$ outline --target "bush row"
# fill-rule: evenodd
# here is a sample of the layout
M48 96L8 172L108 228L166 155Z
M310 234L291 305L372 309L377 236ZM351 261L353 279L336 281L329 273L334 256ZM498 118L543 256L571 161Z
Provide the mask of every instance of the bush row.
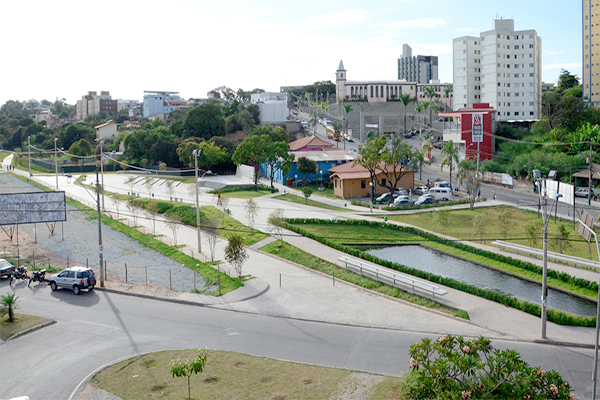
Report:
M157 210L158 214L172 213L176 214L181 218L181 222L188 225L196 227L196 212L195 207L185 204L177 204L172 202L156 200L145 198L135 197L133 200L133 205L139 208L146 209L148 203L154 200L157 204ZM201 223L208 220L208 219L200 209L200 221Z
M226 193L244 191L249 191L254 190L254 186L250 187L228 187L220 189L215 189L208 192L210 194ZM258 186L258 190L271 190L270 186L269 186L263 184L259 184ZM278 188L274 188L274 192L279 192Z
M459 243L433 235L412 227L405 227L384 223L360 220L330 220L308 219L288 219L287 228L291 230L343 252L389 268L478 296L528 313L537 316L541 316L541 306L525 301L516 299L507 295L490 290L481 288L461 282L451 278L446 278L400 264L381 259L365 252L333 241L329 239L318 237L296 225L302 224L336 224L374 226L379 226L386 229L394 229L415 234L433 241L457 248L466 251L517 266L522 264L521 268L541 273L541 268L529 263L507 257ZM562 325L581 326L590 327L595 326L595 318L576 315L562 311L548 308L547 313L547 320ZM583 287L594 288L593 283L579 278L572 277L567 274L552 271L557 278ZM550 269L547 276L551 276Z

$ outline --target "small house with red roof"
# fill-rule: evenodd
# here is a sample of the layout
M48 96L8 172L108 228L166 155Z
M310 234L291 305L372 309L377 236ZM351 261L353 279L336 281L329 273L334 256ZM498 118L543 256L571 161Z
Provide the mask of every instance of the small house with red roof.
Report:
M370 183L371 179L369 170L360 165L355 160L329 169L331 174L330 179L333 185L334 195L345 199L357 197L366 197L370 195ZM402 187L407 190L414 189L414 170L404 165L398 165L396 171L399 172L404 172L397 187ZM378 184L386 181L386 175L383 171L384 165L380 169L376 170L376 178L373 182L375 195L380 195L390 191L388 187Z
M318 138L315 136L309 136L289 143L289 148L291 152L304 151L314 151L333 150L338 149L334 145L330 143Z

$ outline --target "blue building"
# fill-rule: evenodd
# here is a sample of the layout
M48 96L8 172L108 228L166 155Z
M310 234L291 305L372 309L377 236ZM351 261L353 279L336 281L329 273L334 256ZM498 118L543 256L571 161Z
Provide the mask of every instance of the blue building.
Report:
M178 92L145 91L143 101L143 117L146 118L157 114L161 114L165 117L171 111L175 108L166 102L168 100L181 100Z
M299 180L304 180L303 174L298 171L297 160L303 157L313 161L317 164L317 173L308 175L307 180L315 181L319 182L325 176L329 175L329 169L342 164L353 161L359 155L352 151L335 148L330 150L316 151L299 151L289 152L295 156L295 159L290 170L287 174L282 174L281 170L276 171L274 181L284 185L289 177L292 181ZM261 174L265 177L270 177L270 168L266 165L261 163L260 168Z

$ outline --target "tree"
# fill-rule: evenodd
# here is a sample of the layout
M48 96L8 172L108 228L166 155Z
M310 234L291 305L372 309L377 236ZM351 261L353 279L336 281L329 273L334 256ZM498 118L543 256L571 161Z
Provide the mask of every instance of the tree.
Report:
M172 232L173 233L174 245L177 246L177 234L179 229L181 225L181 218L178 213L172 211L168 211L164 214L166 219L165 222L166 224Z
M353 111L353 109L352 105L348 104L343 104L344 114L344 126L345 132L344 132L347 136L348 132L348 117L349 113Z
M115 193L113 193L110 197L112 203L116 209L117 213L117 219L119 219L119 208L121 203L120 201L119 194Z
M439 98L439 94L436 91L434 86L428 86L426 87L425 88L425 97L429 97L429 101L432 106L431 108L430 106L430 124L432 123L432 119L433 99L435 98Z
M392 144L391 148L386 147L381 151L379 168L383 174L380 179L376 179L378 184L389 189L391 196L395 192L401 181L404 176L412 172L412 168L406 166L413 156L412 148L400 138L392 138Z
M248 255L243 243L243 239L239 235L235 234L228 239L228 243L225 249L225 257L228 262L233 266L239 278L242 276L242 269L243 265L247 259Z
M445 234L446 230L449 225L449 221L450 209L448 208L442 208L435 211L435 218L441 229L443 234Z
M226 132L225 120L223 116L221 107L222 106L210 103L206 103L193 108L185 114L183 124L185 137L195 137L207 139L207 140L214 136L224 136Z
M245 202L244 209L245 215L248 221L251 228L255 227L254 226L255 219L258 214L259 210L259 207L255 200L251 198Z
M427 161L427 154L428 148L424 148L420 151L418 151L413 153L413 157L417 162L417 164L419 168L419 180L422 181L422 170L424 165L426 164L430 164L430 161Z
M536 247L540 238L542 231L542 225L541 221L535 220L531 220L526 223L524 227L525 231L530 247Z
M17 307L17 303L18 297L15 292L13 292L8 294L0 296L0 315L3 317L8 314L8 322L14 322L14 312Z
M253 116L249 111L244 109L235 114L235 118L237 122L242 128L244 132L249 132L254 128L255 124L255 122Z
M267 154L266 149L269 138L267 135L249 135L239 144L232 157L232 161L237 165L246 164L250 164L254 166L254 180L255 190L258 190L258 182L260 171L260 164L266 161Z
M151 176L146 176L144 179L144 185L148 191L148 197L151 198L152 198L152 189L154 185L159 181L155 179L150 177Z
M428 103L426 102L422 102L415 105L415 108L418 114L419 118L419 133L420 131L419 138L421 141L422 137L422 117L421 113L426 109Z
M283 245L283 234L286 227L286 222L283 215L284 211L281 209L276 209L270 213L267 220L268 225L268 231L279 238L282 247Z
M316 103L312 103L313 108L314 107L309 119L308 124L309 127L313 127L313 134L316 135L316 127L318 126L319 122L319 117L317 111L317 105Z
M499 230L505 241L507 238L513 223L512 209L508 207L504 207L501 211L498 216L498 222L497 220Z
M173 201L173 199L175 191L175 182L172 180L167 180L165 184L165 187L167 192L169 196L170 201Z
M218 220L217 222L218 217L210 219L204 223L203 229L207 238L208 243L211 257L211 262L214 262L216 249L216 245L218 241Z
M487 225L486 217L485 213L481 212L479 212L472 218L472 222L475 236L479 239L481 243L483 243L483 239L486 231Z
M446 103L445 101L446 108L448 103L447 99L449 99L451 94L453 93L453 84L451 83L449 84L444 89L444 96L446 99Z
M406 133L407 129L406 119L407 105L414 101L414 99L410 97L410 93L400 93L399 95L399 99L402 104L403 104L404 114L404 133Z
M562 254L564 250L569 250L572 246L569 240L570 232L569 228L566 223L562 222L558 225L557 233L552 237L550 243L551 247L557 250Z
M294 160L295 156L289 153L289 144L285 141L279 141L277 142L265 140L265 157L264 164L266 165L270 180L271 190L273 192L275 191L274 184L275 175L277 171L281 171L283 175L287 174L290 170Z
M171 368L172 377L187 377L188 389L188 399L191 400L191 390L190 381L192 374L202 373L205 365L207 356L207 352L205 348L196 351L198 352L196 357L190 360L186 358L185 362L180 359L173 360L168 364Z
M359 157L354 161L369 171L370 177L370 182L374 184L380 165L381 155L385 146L385 136L376 135L371 137L368 136L364 144L359 144ZM374 192L375 186L371 185L371 197L374 198Z
M153 236L155 236L156 235L155 230L155 226L156 218L158 214L158 205L157 201L153 200L152 200L146 204L146 210L150 213L152 221L153 227Z
M84 139L80 139L79 141L73 143L70 147L68 151L72 156L71 159L73 162L77 162L84 157L93 154L93 151L91 145L88 141Z
M449 180L452 184L452 174L454 167L459 161L459 152L458 147L454 146L454 143L450 140L442 145L441 150L442 156L444 157L441 164L441 169L442 171L444 166L448 166L449 170Z
M311 188L307 187L304 187L302 190L303 194L305 198L305 203L307 204L308 197L309 198L312 194L313 192Z
M470 210L473 211L474 205L481 186L481 180L479 175L476 170L470 168L471 163L463 161L459 165L459 171L457 174L460 184L465 184L468 196L470 206Z
M559 91L563 91L579 85L579 81L577 76L572 74L568 71L564 69L561 69L558 82L558 89Z
M135 228L137 225L137 208L135 202L135 198L134 196L130 196L127 200L126 202L126 206L127 208L130 212L133 218Z
M304 184L308 183L307 182L307 178L308 178L310 174L316 174L317 170L317 166L316 162L305 157L300 157L297 161L297 165L298 171L302 173L303 175Z

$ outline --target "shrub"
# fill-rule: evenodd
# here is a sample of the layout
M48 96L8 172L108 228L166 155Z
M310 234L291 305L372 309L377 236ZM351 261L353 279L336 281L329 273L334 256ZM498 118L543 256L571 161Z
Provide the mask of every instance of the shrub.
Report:
M427 338L411 346L409 353L411 357L410 364L411 371L402 391L411 399L428 399L432 398L447 399L455 398L470 399L574 399L575 395L571 393L569 383L563 380L557 371L546 371L539 367L531 368L521 358L520 354L514 350L495 350L491 345L491 340L484 337L468 340L448 335L435 340Z

